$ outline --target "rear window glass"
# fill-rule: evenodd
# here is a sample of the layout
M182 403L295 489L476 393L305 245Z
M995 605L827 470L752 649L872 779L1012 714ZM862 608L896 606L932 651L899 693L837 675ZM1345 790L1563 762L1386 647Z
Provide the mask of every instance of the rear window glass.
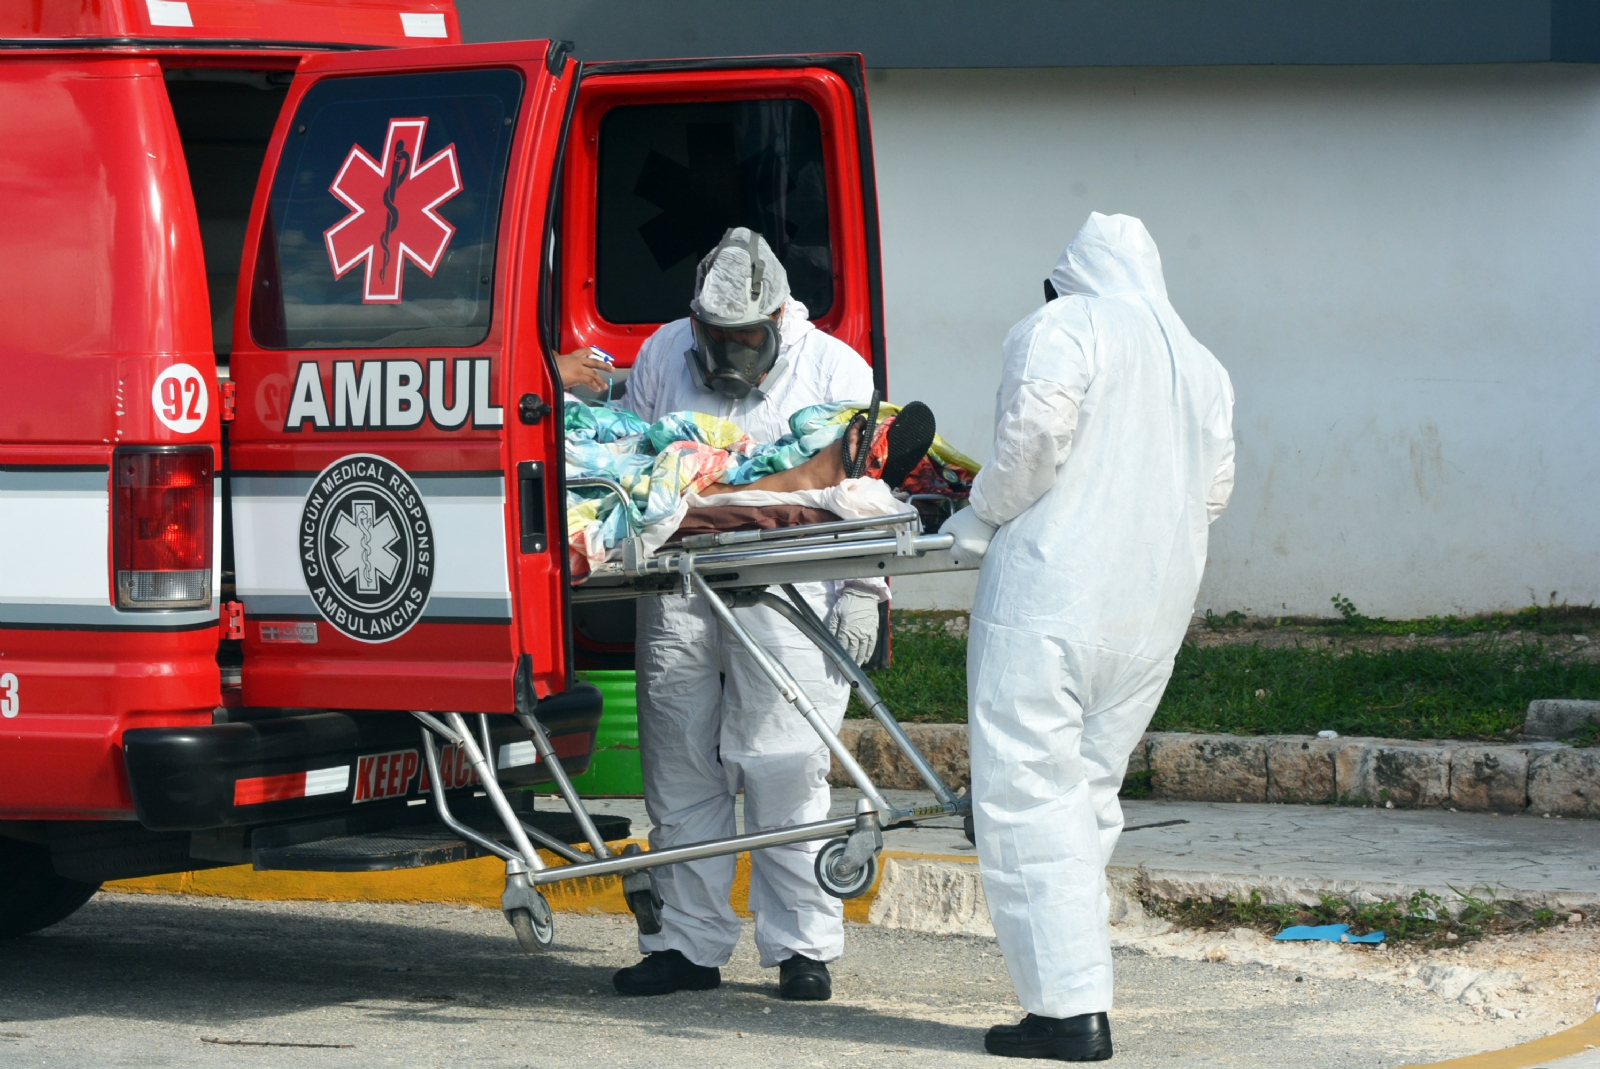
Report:
M510 141L522 86L521 74L508 69L327 79L314 86L299 104L275 176L252 289L251 328L256 343L269 348L468 346L483 342L490 326L497 231Z
M718 103L620 106L607 112L600 126L596 305L603 318L614 323L661 323L686 316L698 261L716 245L727 228L747 225L763 234L785 266L793 293L816 319L830 310L834 300L826 178L820 123L814 108L793 99Z

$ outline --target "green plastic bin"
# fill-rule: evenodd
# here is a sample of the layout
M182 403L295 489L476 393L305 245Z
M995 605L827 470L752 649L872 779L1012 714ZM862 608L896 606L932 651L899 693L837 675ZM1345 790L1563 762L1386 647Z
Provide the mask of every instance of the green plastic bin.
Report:
M597 686L603 695L603 709L589 771L573 778L574 787L582 796L641 796L643 792L638 733L635 672L630 670L594 670L577 673L581 678ZM555 793L554 784L538 788L540 793Z

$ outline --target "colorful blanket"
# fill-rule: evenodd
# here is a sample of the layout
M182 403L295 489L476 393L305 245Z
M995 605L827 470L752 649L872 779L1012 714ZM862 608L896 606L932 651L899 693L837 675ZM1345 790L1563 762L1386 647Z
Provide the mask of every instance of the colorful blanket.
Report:
M564 410L568 488L566 505L569 543L591 566L603 562L613 546L679 514L685 495L695 494L717 482L744 486L764 476L794 467L841 439L851 419L866 406L855 402L813 405L798 411L790 418L790 433L773 443L758 443L727 419L699 413L677 411L650 425L623 408L567 401ZM978 465L937 438L929 456L914 469L904 488L911 492L964 496ZM617 484L627 496L624 502L604 486L570 486L571 479L600 476ZM899 412L898 406L881 404L881 419Z

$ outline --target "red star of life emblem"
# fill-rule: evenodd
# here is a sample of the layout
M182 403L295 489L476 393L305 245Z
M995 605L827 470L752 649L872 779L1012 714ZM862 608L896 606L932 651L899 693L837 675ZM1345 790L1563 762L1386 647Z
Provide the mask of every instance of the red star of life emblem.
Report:
M427 117L390 119L381 159L375 160L358 144L354 144L329 189L352 212L324 233L327 250L336 279L341 277L365 260L363 303L398 303L402 298L404 262L408 259L432 277L456 230L435 211L463 189L453 142L422 163L417 162L427 129Z

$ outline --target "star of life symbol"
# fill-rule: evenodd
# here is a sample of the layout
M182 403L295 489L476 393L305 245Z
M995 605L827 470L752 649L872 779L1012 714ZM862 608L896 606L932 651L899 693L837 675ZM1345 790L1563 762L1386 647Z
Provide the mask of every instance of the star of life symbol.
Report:
M376 521L377 503L371 500L359 500L351 503L351 513L340 513L330 534L343 547L332 556L341 578L347 582L355 576L357 593L368 595L380 594L379 576L392 583L402 559L389 549L401 538L392 517L387 511Z
M418 485L404 470L386 458L372 454L352 454L336 460L316 476L303 501L296 541L305 588L321 617L346 636L364 642L387 642L403 635L422 618L429 601L437 556L432 523Z
M435 211L463 189L453 142L423 162L418 163L429 120L424 117L390 119L381 158L375 160L358 144L354 144L329 189L352 212L323 234L335 278L341 278L359 264L365 263L363 303L396 303L401 302L405 263L408 259L430 277L434 274L456 230Z

